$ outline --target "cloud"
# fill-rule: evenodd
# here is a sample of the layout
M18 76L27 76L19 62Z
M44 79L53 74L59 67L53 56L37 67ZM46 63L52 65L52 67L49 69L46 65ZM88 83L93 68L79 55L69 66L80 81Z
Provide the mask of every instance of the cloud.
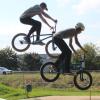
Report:
M97 7L99 11L100 5L100 0L80 0L79 4L75 5L74 6L74 7L78 14L84 14L95 9L97 10Z
M100 21L96 22L95 22L89 25L91 29L98 30L100 29Z
M9 24L5 26L0 25L1 29L0 30L0 36L10 35L14 34L13 35L18 33L21 32L28 32L26 31L30 28L29 27L27 24L26 26L22 24L12 25Z
M65 4L67 4L71 1L69 0L56 0L57 4L59 7L63 7L67 5Z
M96 45L96 46L100 48L100 40L99 40L95 43Z

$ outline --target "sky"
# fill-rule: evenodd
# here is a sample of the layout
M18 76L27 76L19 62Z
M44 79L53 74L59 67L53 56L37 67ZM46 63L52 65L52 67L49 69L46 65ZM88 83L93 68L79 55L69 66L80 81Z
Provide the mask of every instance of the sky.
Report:
M28 33L28 32L31 27L32 26L22 24L19 20L20 15L27 9L30 7L35 5L36 4L41 4L39 3L44 2L46 3L48 7L48 11L47 13L53 18L58 20L57 27L57 32L61 31L62 30L75 27L76 23L81 22L85 25L85 31L80 34L79 36L79 40L82 45L86 44L87 43L92 43L96 45L98 47L100 47L100 32L99 34L100 26L100 0L43 0L45 1L41 0L1 0L0 3L0 49L8 47L11 47L12 49L11 42L11 41L14 35L21 32ZM45 53L45 47L43 46L35 46L31 45L31 46L26 52ZM46 26L43 22L42 27L41 34L50 34L51 32L51 31L48 26ZM54 23L51 21L47 19L51 26L54 26ZM33 18L40 21L41 21L39 17L37 16ZM76 50L77 48L77 47L74 43ZM48 41L47 39L46 43ZM67 40L66 42L68 42Z

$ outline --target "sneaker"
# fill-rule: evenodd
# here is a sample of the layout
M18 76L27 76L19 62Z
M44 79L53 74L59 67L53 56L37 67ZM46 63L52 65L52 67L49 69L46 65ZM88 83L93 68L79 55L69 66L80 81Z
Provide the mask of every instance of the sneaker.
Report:
M28 43L30 43L30 38L26 36L25 38L24 36L24 40Z
M36 41L33 43L40 45L44 45L46 44L41 41Z

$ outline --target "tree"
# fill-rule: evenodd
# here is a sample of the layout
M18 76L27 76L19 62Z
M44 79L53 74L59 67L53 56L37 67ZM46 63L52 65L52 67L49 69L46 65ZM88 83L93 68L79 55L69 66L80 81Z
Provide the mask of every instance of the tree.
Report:
M27 53L23 55L23 61L21 63L22 66L23 64L22 69L25 70L32 70L30 71L35 70L39 70L42 63L41 57L37 54L33 53Z
M0 66L2 66L6 67L10 69L14 69L13 70L17 69L18 64L17 63L17 56L15 52L13 51L11 51L13 50L9 48L11 47L6 47L8 48L1 49L0 52Z
M96 59L95 59L98 53L98 51L97 53L98 49L94 44L90 43L91 44L86 44L83 46L84 48L87 52L85 55L86 65L87 69L94 69L92 68L96 69L97 65ZM75 63L79 62L80 58L79 56L75 55L73 55L73 62ZM79 49L78 51L77 49L78 54L81 55L83 54L83 51Z

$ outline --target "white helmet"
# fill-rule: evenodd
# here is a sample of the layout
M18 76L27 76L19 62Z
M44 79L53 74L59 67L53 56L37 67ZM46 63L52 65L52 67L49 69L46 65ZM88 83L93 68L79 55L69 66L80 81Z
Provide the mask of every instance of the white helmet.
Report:
M75 27L76 29L81 28L83 31L85 28L84 24L83 24L79 22L80 23L77 23Z

